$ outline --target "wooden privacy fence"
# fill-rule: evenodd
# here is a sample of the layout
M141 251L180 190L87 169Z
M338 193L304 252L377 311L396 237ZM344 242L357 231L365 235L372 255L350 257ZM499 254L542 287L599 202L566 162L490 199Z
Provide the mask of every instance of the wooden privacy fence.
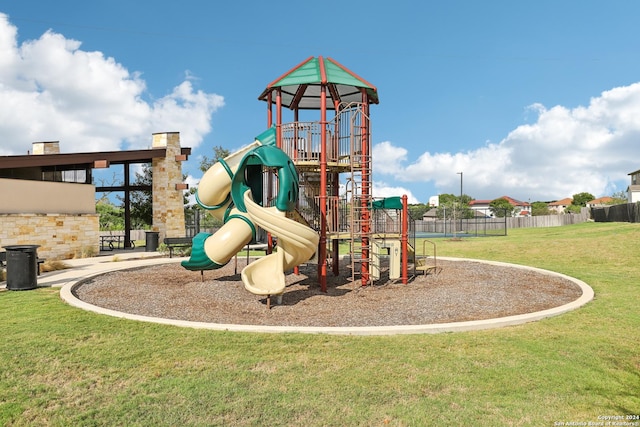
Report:
M588 221L590 218L590 212L588 208L582 208L581 213L572 213L552 215L548 215L524 217L513 217L507 218L507 228L522 228L545 227L549 227L562 226L576 224Z
M426 233L439 233L446 234L463 233L468 235L487 236L506 235L506 229L522 228L551 227L562 226L581 223L590 220L590 210L584 207L580 213L522 217L505 217L501 218L487 217L488 218L433 220L419 220L415 221L415 231Z
M636 223L640 222L640 202L631 203L592 208L591 209L591 215L595 222L627 222Z

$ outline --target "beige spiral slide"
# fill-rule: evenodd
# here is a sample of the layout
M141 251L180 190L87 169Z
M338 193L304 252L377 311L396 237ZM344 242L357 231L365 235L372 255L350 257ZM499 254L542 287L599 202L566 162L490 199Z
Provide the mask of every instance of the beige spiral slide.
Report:
M270 305L270 296L283 294L285 287L285 272L302 263L310 260L317 248L319 237L315 231L307 226L287 217L285 212L279 210L275 207L262 207L253 201L249 191L244 194L244 199L248 215L253 223L277 237L278 243L276 251L251 263L244 268L241 275L245 287L249 292L259 295L265 295L269 298L266 304Z

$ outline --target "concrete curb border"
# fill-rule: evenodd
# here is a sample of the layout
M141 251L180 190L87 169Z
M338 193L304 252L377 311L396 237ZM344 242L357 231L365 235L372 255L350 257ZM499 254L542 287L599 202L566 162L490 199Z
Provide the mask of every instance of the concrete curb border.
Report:
M581 280L556 272L522 265L473 259L451 258L442 257L442 260L478 262L492 265L524 269L559 277L572 281L581 288L582 294L578 299L566 304L546 310L524 314L491 319L437 324L358 327L312 327L223 324L178 320L136 315L99 307L80 300L73 295L73 289L87 279L97 276L107 271L101 271L69 282L62 286L60 293L61 298L70 305L88 311L120 318L175 326L222 331L271 333L300 333L346 335L386 335L409 334L431 334L447 332L459 332L489 329L518 325L560 315L578 308L594 299L594 291L590 286ZM108 271L141 267L161 263L156 260L152 262L139 262L134 266L122 264L121 268L113 268Z

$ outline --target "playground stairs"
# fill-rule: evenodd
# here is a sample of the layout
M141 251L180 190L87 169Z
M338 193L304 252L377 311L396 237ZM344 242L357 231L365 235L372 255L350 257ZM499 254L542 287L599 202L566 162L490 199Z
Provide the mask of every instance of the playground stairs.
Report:
M369 118L363 109L358 106L354 106L343 110L344 114L340 118L340 128L345 128L340 135L349 135L350 167L350 175L346 186L347 198L350 202L350 211L349 220L352 281L360 279L363 287L371 283L369 270L372 259L372 220L371 205L372 201L371 190L371 169L372 165L371 152L371 139L369 133Z
M368 285L370 280L368 272L370 264L372 260L372 222L370 205L372 201L369 178L370 164L371 160L370 156L365 156L358 154L358 165L362 165L362 168L353 168L351 176L350 185L347 185L347 198L351 200L350 207L350 242L352 281L361 280L363 286Z

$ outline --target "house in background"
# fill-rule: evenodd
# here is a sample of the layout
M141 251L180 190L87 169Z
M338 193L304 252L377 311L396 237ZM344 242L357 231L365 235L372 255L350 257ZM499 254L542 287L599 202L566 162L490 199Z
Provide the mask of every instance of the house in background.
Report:
M560 214L565 213L566 208L572 204L573 199L571 198L565 198L560 200L548 203L548 209L551 211L555 212L556 214Z
M630 177L630 184L628 188L627 187L628 201L629 203L633 203L640 202L640 170L638 170L628 174Z
M498 197L507 200L515 208L512 216L516 217L519 216L530 216L531 212L530 203L520 201L507 196ZM490 204L493 200L473 200L469 203L469 207L475 211L476 211L476 217L478 212L486 216L492 216L490 208Z
M435 221L439 218L437 214L438 210L437 208L431 208L423 214L422 220L425 221Z
M613 199L612 197L606 196L605 197L601 197L593 200L586 203L586 208L599 207L608 206L612 204L614 200Z

